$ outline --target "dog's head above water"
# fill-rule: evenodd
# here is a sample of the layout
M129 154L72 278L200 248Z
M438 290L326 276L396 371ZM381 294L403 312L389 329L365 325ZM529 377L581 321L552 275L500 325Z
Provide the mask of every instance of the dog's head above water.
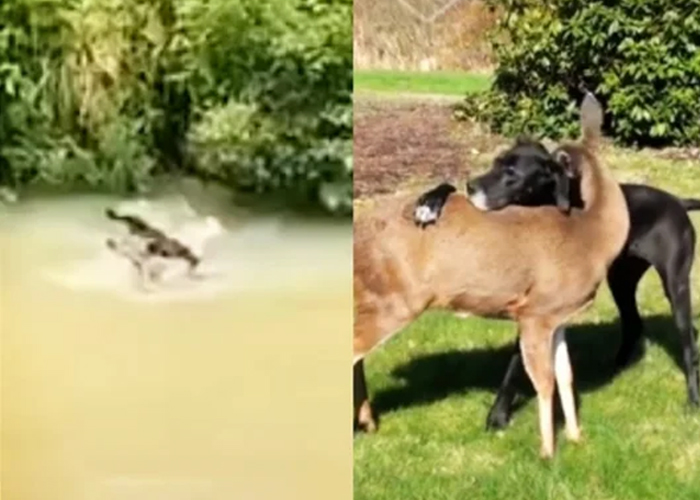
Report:
M498 210L510 205L529 206L537 206L554 205L567 214L572 207L582 206L578 189L577 161L573 156L575 152L565 146L550 153L543 144L534 140L520 137L513 146L495 158L490 171L467 182L467 192L474 206L481 210Z
M218 236L224 232L223 226L218 218L213 216L207 216L205 219L205 233L209 236Z
M207 216L204 220L200 220L186 224L178 230L174 236L177 240L190 249L193 254L201 257L205 245L211 238L219 236L224 233L224 227L218 218L213 216Z

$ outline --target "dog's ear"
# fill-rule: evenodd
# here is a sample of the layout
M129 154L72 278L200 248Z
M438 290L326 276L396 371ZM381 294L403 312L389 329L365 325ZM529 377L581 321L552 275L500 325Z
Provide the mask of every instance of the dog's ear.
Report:
M556 150L553 154L555 160L568 176L569 178L573 178L577 177L578 173L576 168L572 157L570 153L564 149L562 148Z
M516 146L519 146L531 144L533 142L530 136L525 134L521 134L516 137Z
M563 167L568 170L571 164L571 158L569 154L566 150L562 149L557 149L553 154L556 161Z
M567 214L571 211L571 181L569 176L566 171L562 169L559 165L555 165L552 171L554 178L555 200L557 208L564 213Z

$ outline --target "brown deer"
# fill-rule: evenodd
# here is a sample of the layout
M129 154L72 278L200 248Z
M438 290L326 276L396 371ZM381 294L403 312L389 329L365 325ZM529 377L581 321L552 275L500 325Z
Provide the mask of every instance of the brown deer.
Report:
M529 208L513 206L491 212L481 210L489 204L490 192L481 190L469 198L460 194L450 194L438 223L421 229L416 227L413 218L416 195L394 198L356 217L354 228L354 372L362 368L361 362L368 353L414 320L427 309L442 308L486 317L510 319L518 323L521 349L526 370L537 392L542 456L548 458L554 454L553 395L556 380L566 422L566 436L575 441L580 438L572 387L573 379L563 328L572 316L591 304L609 266L622 249L629 230L628 210L619 184L596 156L603 116L600 104L588 93L581 107L582 139L561 146L552 158L552 177L562 192L561 200L568 200L568 180L574 171L581 180L582 209L572 209L566 202L562 206ZM365 428L372 430L375 424L368 400L355 403L355 417Z

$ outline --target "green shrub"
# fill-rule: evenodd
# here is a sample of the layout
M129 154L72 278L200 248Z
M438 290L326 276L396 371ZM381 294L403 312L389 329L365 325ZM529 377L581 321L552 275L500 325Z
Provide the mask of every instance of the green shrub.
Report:
M697 144L700 140L700 1L624 0L587 2L582 0L511 0L497 2L505 9L493 44L499 64L492 89L485 94L469 97L457 111L457 117L473 116L488 123L495 131L509 135L535 132L555 138L576 134L576 110L584 89L592 91L604 104L606 111L605 127L608 134L623 144L660 146Z
M92 0L83 2L50 0L10 0L1 6L0 45L0 66L4 83L0 98L0 160L3 164L2 182L16 188L35 183L54 185L83 185L120 191L142 190L156 169L152 136L158 109L154 106L155 84L159 74L160 55L167 43L163 34L165 30L157 3L134 0Z
M294 193L296 200L319 204L329 211L347 213L351 208L352 68L352 5L350 0L124 0L7 0L0 5L0 183L15 188L38 182L59 185L80 184L120 191L144 190L156 174L182 172L217 180L235 189L266 193Z
M196 169L218 178L238 189L261 192L283 191L298 199L322 203L329 210L346 212L351 209L352 185L351 143L352 139L352 3L348 0L279 0L264 2L244 0L235 3L225 0L203 3L192 0L182 13L182 37L189 42L183 68L196 116L190 139L197 159ZM207 32L206 40L194 35Z

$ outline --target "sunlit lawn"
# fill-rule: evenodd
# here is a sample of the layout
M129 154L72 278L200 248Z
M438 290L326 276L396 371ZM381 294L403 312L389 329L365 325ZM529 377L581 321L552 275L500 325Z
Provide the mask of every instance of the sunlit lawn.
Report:
M470 92L478 92L488 88L491 77L486 74L452 71L424 72L408 72L382 70L354 71L354 91L364 92L368 91L385 93L390 92L439 94L460 96Z

